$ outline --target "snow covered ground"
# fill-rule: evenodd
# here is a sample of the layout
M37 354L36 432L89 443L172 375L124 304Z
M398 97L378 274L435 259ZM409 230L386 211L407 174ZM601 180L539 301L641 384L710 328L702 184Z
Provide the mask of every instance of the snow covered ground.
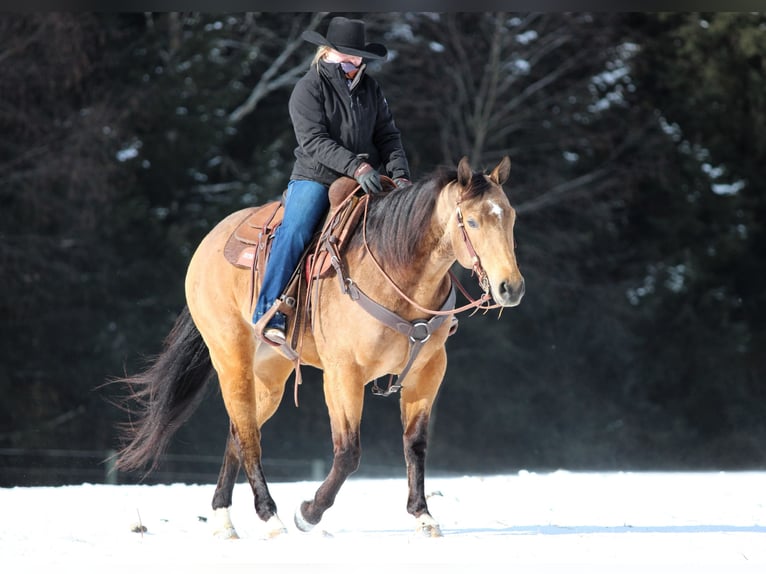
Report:
M0 569L4 572L305 572L603 572L766 572L766 472L724 473L573 473L561 471L547 474L522 472L517 475L426 479L431 514L441 523L444 538L427 539L414 536L414 520L404 511L407 493L405 479L350 479L316 531L306 535L294 529L291 516L300 501L311 496L318 482L272 483L271 490L290 532L270 541L262 539L248 484L236 485L232 519L242 539L233 541L214 540L211 531L213 485L106 486L96 485L0 489ZM144 534L130 531L139 523L148 529Z

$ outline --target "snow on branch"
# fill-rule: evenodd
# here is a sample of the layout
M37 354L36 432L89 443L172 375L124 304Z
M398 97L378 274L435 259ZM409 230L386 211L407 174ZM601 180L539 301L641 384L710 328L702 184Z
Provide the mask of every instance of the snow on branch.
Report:
M267 95L276 90L295 82L300 75L306 70L312 58L313 54L303 60L297 65L283 72L282 68L288 60L303 43L300 35L291 36L291 38L285 46L283 51L272 63L259 80L244 103L235 109L228 117L230 123L236 123L255 110L257 106ZM306 30L314 30L322 20L325 13L316 13Z

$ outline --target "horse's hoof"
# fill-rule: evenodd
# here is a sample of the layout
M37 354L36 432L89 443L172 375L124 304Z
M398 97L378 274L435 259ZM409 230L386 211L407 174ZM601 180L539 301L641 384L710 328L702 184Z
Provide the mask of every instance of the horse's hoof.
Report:
M439 538L443 536L440 527L437 525L425 525L417 529L417 533L427 538Z
M305 532L310 532L316 525L308 522L305 518L302 511L302 506L309 503L306 501L296 509L294 516L294 521L296 526L300 531Z
M443 536L440 528L437 522L429 514L424 514L417 518L416 533L424 537L431 538L438 538Z
M269 520L265 522L265 531L264 535L266 539L271 539L283 534L287 533L287 529L277 515L273 515Z
M214 510L214 524L213 533L214 537L223 540L231 540L240 539L231 521L228 508L218 508Z
M235 540L240 539L236 531L233 527L229 527L225 528L214 530L213 534L215 538L222 540Z

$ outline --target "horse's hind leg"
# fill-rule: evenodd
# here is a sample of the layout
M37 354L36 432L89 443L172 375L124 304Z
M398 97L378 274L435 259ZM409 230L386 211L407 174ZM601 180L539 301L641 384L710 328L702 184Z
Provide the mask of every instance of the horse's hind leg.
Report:
M432 406L446 369L446 352L440 352L419 371L411 373L401 392L401 409L403 429L403 443L409 490L407 509L416 519L417 531L431 537L441 537L440 527L430 514L427 504L424 483L426 454L428 438L428 426Z
M328 475L316 492L313 500L303 502L297 510L294 518L296 526L304 532L310 531L321 519L325 511L332 506L340 488L347 478L358 469L361 456L360 425L363 403L364 385L347 376L341 377L329 377L326 369L324 381L325 398L330 416L334 455L332 467Z
M261 463L261 426L275 413L283 394L285 382L293 367L291 362L270 349L259 349L258 355L253 360L252 332L248 330L246 338L239 338L240 346L233 345L223 353L215 353L214 364L218 373L223 399L231 421L229 438L222 468L213 501L213 505L218 522L217 528L224 536L236 534L229 518L228 509L231 505L231 495L239 465L243 468L253 491L255 510L260 519L264 521L267 537L275 536L285 531L284 525L278 518L276 505L270 494Z
M226 449L212 504L214 512L214 527L213 532L216 537L227 539L235 539L239 538L231 521L229 510L232 503L232 492L241 466L232 427L227 440Z

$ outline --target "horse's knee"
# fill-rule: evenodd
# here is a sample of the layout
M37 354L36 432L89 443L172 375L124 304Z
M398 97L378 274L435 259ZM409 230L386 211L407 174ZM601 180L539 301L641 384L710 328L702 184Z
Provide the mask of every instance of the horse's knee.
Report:
M408 462L415 462L417 459L425 457L427 446L427 436L424 434L419 434L412 436L405 436L404 441L405 451L405 455Z
M348 475L354 473L359 468L361 457L361 448L357 445L351 445L343 449L336 451L334 463L338 470L344 474Z
M334 465L337 470L345 475L349 475L355 472L359 467L361 459L361 447L358 440L354 440L344 443L335 449L334 456Z
M405 430L403 438L405 457L408 463L414 463L425 458L428 441L428 416L422 416L417 418L411 426Z

